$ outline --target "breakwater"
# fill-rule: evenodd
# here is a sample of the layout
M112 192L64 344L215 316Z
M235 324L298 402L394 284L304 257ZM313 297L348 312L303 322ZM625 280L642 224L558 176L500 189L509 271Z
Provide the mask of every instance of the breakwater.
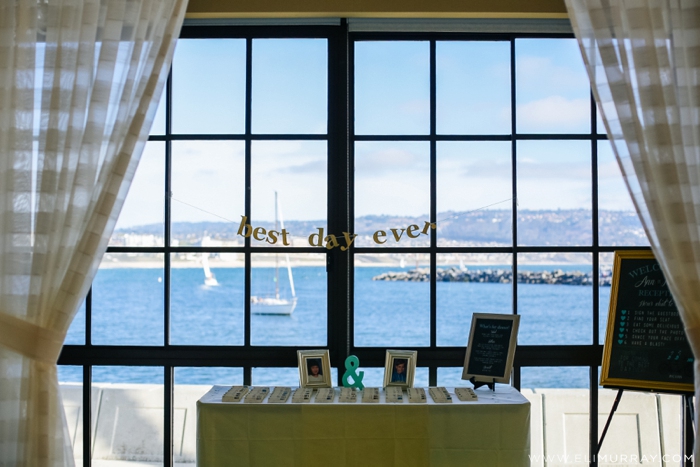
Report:
M458 267L437 269L437 282L465 282L488 283L512 283L512 270L506 269L492 269L476 270L462 269ZM552 271L518 271L517 278L518 283L535 284L590 285L594 284L592 274L579 271L570 271L554 270ZM371 280L386 281L429 282L431 271L427 268L419 268L403 272L389 272L374 276ZM599 279L599 286L611 286L611 275L609 271L603 271Z

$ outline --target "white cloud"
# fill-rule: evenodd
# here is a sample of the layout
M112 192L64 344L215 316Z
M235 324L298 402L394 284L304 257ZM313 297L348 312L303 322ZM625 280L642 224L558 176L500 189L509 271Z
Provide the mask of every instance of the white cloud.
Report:
M518 105L518 117L519 131L531 131L546 132L563 131L582 132L587 127L587 123L590 117L590 101L586 99L568 99L556 95Z
M587 183L590 187L591 175L590 163L586 164L579 161L567 161L563 159L555 163L547 163L540 161L534 161L526 162L522 160L518 160L518 170L517 174L519 180L534 180L540 183L552 183L552 180L568 180L572 182L580 182Z
M429 115L430 111L430 101L423 99L417 99L403 102L399 107L402 112L413 115Z
M519 91L524 92L537 90L540 91L545 90L552 93L584 92L588 92L589 86L589 81L582 62L577 66L565 66L557 64L549 57L531 56L522 56L518 58L517 67L517 76L519 84Z
M374 151L362 152L358 151L355 162L357 178L367 178L386 177L387 174L394 175L398 172L410 172L427 170L429 167L429 158L427 154L421 155L411 151L397 148L389 148Z

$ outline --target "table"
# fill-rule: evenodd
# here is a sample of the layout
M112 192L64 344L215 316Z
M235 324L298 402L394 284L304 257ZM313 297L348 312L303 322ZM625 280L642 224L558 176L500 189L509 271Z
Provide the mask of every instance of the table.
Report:
M361 394L356 403L337 403L338 389L334 403L316 403L294 404L289 400L283 404L222 403L221 398L230 386L215 386L197 402L197 464L204 466L363 466L497 466L510 467L530 465L530 403L515 389L506 385L497 385L495 393L483 387L476 391L479 401L461 403L454 394L453 388L447 388L453 399L453 404L435 404L428 395L428 403L409 403L406 396L400 404L386 403L382 389L379 403L360 403Z

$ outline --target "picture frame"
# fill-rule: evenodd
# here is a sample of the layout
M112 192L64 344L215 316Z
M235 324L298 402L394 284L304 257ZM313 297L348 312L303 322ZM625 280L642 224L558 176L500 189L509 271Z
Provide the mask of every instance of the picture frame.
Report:
M462 376L462 380L471 380L483 383L509 383L513 365L514 355L517 343L517 335L520 316L511 314L473 313L469 339L466 351Z
M331 371L330 362L329 350L325 349L317 350L304 350L297 351L299 373L300 375L300 387L309 388L328 388L332 387Z
M388 349L386 352L385 362L384 381L383 385L385 388L392 386L404 388L412 388L414 383L417 355L417 351L403 350L396 350Z

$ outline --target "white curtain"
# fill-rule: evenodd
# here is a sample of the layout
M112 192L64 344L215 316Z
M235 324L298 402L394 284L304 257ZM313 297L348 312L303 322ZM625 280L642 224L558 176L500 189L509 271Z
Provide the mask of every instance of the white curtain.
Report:
M594 93L622 172L656 257L660 263L676 302L695 356L695 378L696 400L700 400L700 320L700 5L697 0L566 0L570 18L584 58Z
M74 464L58 387L56 362L69 326L97 270L142 153L170 65L174 47L185 12L186 0L10 0L0 2L0 466L58 466Z

